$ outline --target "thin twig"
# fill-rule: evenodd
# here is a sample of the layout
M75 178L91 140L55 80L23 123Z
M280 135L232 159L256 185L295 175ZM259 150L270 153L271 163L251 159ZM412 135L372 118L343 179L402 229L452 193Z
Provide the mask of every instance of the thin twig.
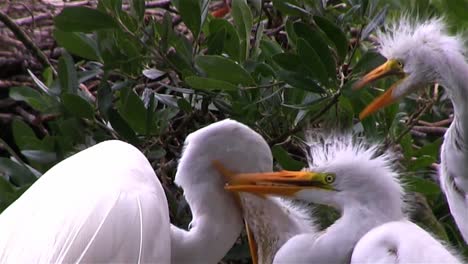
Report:
M424 133L428 134L443 135L446 133L447 129L448 128L442 127L434 127L420 126L416 126L416 124L413 128L413 130Z
M448 126L452 123L453 119L453 117L450 117L450 118L442 120L435 122L428 122L423 120L419 120L418 123L423 126L434 127L443 127Z
M13 149L1 138L0 139L0 148L2 148L4 149L13 157L23 166L27 168L27 165L25 163Z
M56 71L46 56L22 30L9 16L4 13L0 11L0 21L4 23L14 34L32 53L41 63L44 67L50 67L55 75L57 75Z
M409 125L406 128L397 138L394 142L395 143L399 143L407 133L409 133L412 129L418 122L425 112L431 108L434 104L434 103L435 102L431 101L423 107L416 115L416 116L409 119L408 121Z

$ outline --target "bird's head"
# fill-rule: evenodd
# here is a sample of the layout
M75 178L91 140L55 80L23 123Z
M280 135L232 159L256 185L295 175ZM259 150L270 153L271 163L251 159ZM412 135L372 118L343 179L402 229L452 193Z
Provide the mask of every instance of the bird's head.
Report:
M309 159L309 168L302 171L283 171L271 173L253 173L239 174L230 179L226 188L232 191L243 192L249 192L262 195L276 195L299 199L310 202L328 205L343 211L347 206L359 204L371 207L390 208L393 206L398 211L402 206L401 198L403 191L397 178L398 175L393 168L393 159L390 153L379 154L377 146L370 146L361 141L354 139L350 136L330 136L317 143L309 145L308 153Z
M271 171L273 164L272 155L269 146L261 136L247 126L233 120L227 119L207 126L192 133L186 139L183 154L180 160L178 170L175 179L176 183L186 190L192 190L194 185L204 185L210 191L221 189L225 182L222 177L212 177L218 172L212 167L212 162L216 160L222 163L229 169L237 172L258 171ZM221 188L214 187L221 186Z
M361 112L360 116L361 120L376 111L395 102L400 98L418 89L435 82L440 81L445 77L440 75L446 71L448 59L459 56L463 57L463 43L458 37L449 35L442 19L433 19L420 23L414 21L408 18L402 18L401 20L386 27L385 30L378 33L380 44L379 50L382 55L387 58L387 62L373 70L356 83L354 85L354 89L359 89L372 82L387 76L395 75L401 78L395 83L383 94L376 99Z

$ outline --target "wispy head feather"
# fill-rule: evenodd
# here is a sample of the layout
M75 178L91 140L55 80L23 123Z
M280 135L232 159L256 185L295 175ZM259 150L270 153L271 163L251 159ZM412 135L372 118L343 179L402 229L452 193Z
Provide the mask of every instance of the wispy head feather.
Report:
M308 157L307 158L310 168L321 167L335 160L340 160L345 159L355 161L360 163L363 162L367 163L370 162L377 163L384 167L388 167L388 169L393 171L395 170L394 166L396 159L394 154L388 150L384 151L379 144L371 144L364 138L352 133L340 133L334 132L328 133L315 129L307 131L306 135L307 153Z
M395 155L390 151L382 149L381 145L368 143L365 139L351 133L325 133L315 130L309 130L307 136L307 148L309 167L310 171L333 173L336 175L333 185L339 191L334 198L328 201L324 201L325 204L338 205L348 203L365 204L366 207L372 207L377 210L384 216L389 216L402 215L403 201L404 191L399 179L399 174L395 166L397 160ZM385 207L386 211L380 209ZM327 194L322 194L324 198Z
M399 59L403 59L409 55L412 51L418 51L421 47L430 46L434 49L441 49L443 52L448 50L463 53L464 49L462 37L457 36L453 36L449 34L444 18L434 18L424 21L420 21L416 18L410 18L409 15L405 15L387 25L384 30L377 33L380 43L379 51L387 58Z

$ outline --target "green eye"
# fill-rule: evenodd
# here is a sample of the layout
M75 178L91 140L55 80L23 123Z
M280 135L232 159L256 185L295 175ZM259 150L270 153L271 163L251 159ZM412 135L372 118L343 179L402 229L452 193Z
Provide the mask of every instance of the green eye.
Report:
M397 61L398 65L402 70L404 66L404 65L402 61L398 60Z
M330 184L334 182L335 180L335 175L333 174L327 174L324 179L326 184Z

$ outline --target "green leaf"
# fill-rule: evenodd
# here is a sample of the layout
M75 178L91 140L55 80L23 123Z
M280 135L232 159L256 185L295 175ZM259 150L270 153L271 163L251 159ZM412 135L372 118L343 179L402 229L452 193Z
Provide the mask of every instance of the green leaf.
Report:
M10 89L9 96L13 99L17 100L18 101L23 101L27 103L33 108L39 111L46 111L50 106L49 101L45 99L45 97L37 91L32 88L24 86L19 86L17 87L13 87Z
M273 57L275 55L281 53L283 53L283 49L281 47L278 43L267 38L262 38L262 40L260 42L260 48L262 51L262 55L269 59Z
M292 86L303 90L310 91L316 93L324 93L325 91L315 80L304 74L298 72L294 72L283 70L277 72L277 75L280 80L284 81Z
M174 109L178 109L177 99L175 95L165 94L154 93L154 96L157 101L162 103Z
M183 98L181 98L177 100L177 104L179 108L183 111L188 113L192 112L192 107L190 103L185 99Z
M40 141L36 136L34 132L31 127L19 119L14 119L12 123L12 130L16 145L21 149L24 149L33 146L38 146L40 145Z
M43 164L48 164L53 163L57 161L57 153L55 152L46 151L42 150L22 150L21 153L23 155L29 160L35 162Z
M118 110L121 115L127 122L133 130L140 134L145 134L147 130L146 123L146 118L147 110L144 105L143 101L140 98L132 89L128 87L123 87L120 92L120 98Z
M429 144L426 144L422 147L419 150L415 151L413 155L417 157L419 156L426 155L434 157L436 157L439 155L439 151L441 146L443 142L443 138L441 137Z
M253 24L253 19L252 14L250 8L245 0L232 0L232 8L231 13L234 19L234 23L239 33L241 41L241 61L245 60L249 55L250 37L251 31Z
M96 41L83 33L77 32L67 32L54 28L53 35L58 44L63 47L69 52L80 57L90 60L99 61L99 53Z
M211 34L216 34L220 31L225 31L226 33L223 44L223 51L227 53L232 59L236 61L240 61L241 54L240 45L240 40L239 35L233 25L224 19L214 19L210 21L209 27ZM211 38L210 41L214 41ZM214 36L210 37L213 38Z
M63 31L68 32L90 32L103 29L113 29L118 28L118 24L114 20L112 17L105 13L95 9L87 7L80 6L78 7L67 7L63 9L61 13L54 18L54 23L56 27Z
M13 187L5 178L0 176L0 200L4 200L2 196L6 193L12 193L14 192L14 188Z
M232 24L230 24L227 20L223 19L214 19L209 22L210 33L215 35L220 31L225 31L225 37L223 43L223 51L227 53L233 60L240 62L240 56L241 52L240 45L240 38L238 33ZM214 35L210 36L210 41L214 41L211 38L214 38Z
M94 115L94 110L91 104L79 96L78 95L66 93L62 97L63 103L65 107L70 113L76 117L81 118L93 119Z
M140 23L143 22L145 11L145 0L132 0L131 3L131 13Z
M276 145L272 147L272 152L273 156L277 161L283 169L290 170L300 170L305 167L305 163L296 160L289 156L288 152L282 147L278 145Z
M198 56L195 60L196 65L202 69L206 74L209 78L223 81L228 82L235 85L241 84L242 85L251 85L255 84L253 79L248 72L235 62L227 58L215 55L206 55L204 56Z
M437 161L435 156L426 155L422 155L409 162L409 166L407 166L407 170L410 171L415 171L421 169L426 168L432 164L433 163Z
M440 189L438 185L433 182L429 180L417 177L405 177L405 182L407 183L406 185L408 190L421 193L425 195L436 195L440 194Z
M74 62L71 56L65 51L59 59L58 70L58 75L61 87L62 93L76 94L78 88L77 71L76 73Z
M134 131L129 125L116 110L115 110L111 108L108 111L108 115L109 121L113 129L121 136L126 140L133 144L137 144L138 143L138 139Z
M200 1L198 0L179 0L179 4L178 9L180 13L182 19L186 25L191 31L195 39L197 39L200 32L201 24L201 12Z
M195 89L206 90L214 90L229 91L233 91L238 90L238 88L230 83L224 81L207 78L200 77L196 76L190 76L185 78L185 82Z
M207 54L212 55L217 54L221 54L224 48L224 42L226 38L226 29L222 29L209 36L208 41L208 49Z
M288 39L288 44L294 47L296 42L297 42L297 36L294 27L293 20L290 18L288 18L285 24L285 27Z
M301 59L299 55L294 54L290 53L280 53L273 56L272 57L273 61L277 64L282 68L289 71L306 73L307 72L305 69Z
M166 151L161 147L156 146L156 149L152 149L147 155L148 159L152 160L156 160L162 158L166 155Z
M327 36L335 45L338 54L342 61L346 56L348 48L348 42L345 34L344 33L337 25L323 17L318 16L314 16L314 19L316 23Z
M42 82L33 72L28 69L27 71L28 73L31 77L36 85L46 94L51 96L55 96L59 94L60 93L55 93L54 95L54 91L53 91Z
M328 76L324 65L322 64L319 56L309 44L308 42L301 38L299 38L297 42L297 49L299 57L304 65L311 71L308 72L323 84L328 84Z
M166 74L166 72L161 71L155 68L150 68L148 69L144 69L142 73L143 73L144 76L152 80L158 79Z
M336 63L334 58L327 43L323 38L324 38L323 34L319 31L312 28L306 24L301 22L297 22L293 24L296 42L298 38L302 38L307 41L310 46L315 50L315 53L319 55L320 60L325 68L330 78L335 79L336 73ZM311 61L308 63L315 63L315 61Z
M18 186L22 186L29 183L33 183L37 178L34 175L28 168L21 165L11 160L6 158L0 157L0 173L9 177L11 182L16 185Z
M273 6L277 9L286 14L294 16L308 16L309 12L300 5L299 1L295 0L273 0Z
M380 54L380 53L372 51L368 51L370 52L365 53L361 58L356 64L353 69L353 74L357 75L357 74L365 72L366 73L380 65L384 63L386 59Z
M97 101L98 107L100 114L106 117L107 117L107 113L109 109L111 109L113 102L113 96L112 91L107 81L107 77L105 77L101 82L100 86L97 93Z
M152 93L149 96L149 100L147 105L146 120L146 134L148 135L152 133L153 133L156 128L156 121L158 116L156 114L156 103L154 93L150 92Z

